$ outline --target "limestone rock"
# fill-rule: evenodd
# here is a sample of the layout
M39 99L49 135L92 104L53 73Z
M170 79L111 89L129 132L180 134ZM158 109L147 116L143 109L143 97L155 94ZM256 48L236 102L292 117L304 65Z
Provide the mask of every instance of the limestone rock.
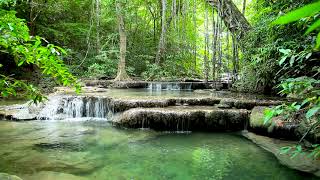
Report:
M299 155L293 158L291 158L291 156L287 154L281 154L280 151L281 148L287 146L294 146L298 143L295 141L287 141L276 139L271 138L254 134L255 133L243 132L243 135L250 140L264 149L272 153L276 156L280 163L294 169L305 172L314 174L315 175L319 177L320 177L320 162L319 160L315 160L311 158L306 157L306 155L302 154Z
M132 128L149 128L157 130L189 131L190 130L195 131L199 130L206 131L223 131L230 130L235 131L244 129L249 117L249 112L246 110L230 109L226 110L208 106L172 106L174 107L158 108L137 108L126 111L117 119L116 119L114 123L121 126Z
M88 180L87 178L76 176L72 174L68 174L59 172L47 171L42 171L40 172L30 176L25 177L26 180L59 180Z
M264 106L257 106L252 109L250 117L249 127L250 131L254 132L258 134L265 135L271 137L282 138L294 140L299 140L300 136L297 135L296 130L298 126L298 124L284 121L281 117L273 118L272 122L264 123L264 110L269 107Z

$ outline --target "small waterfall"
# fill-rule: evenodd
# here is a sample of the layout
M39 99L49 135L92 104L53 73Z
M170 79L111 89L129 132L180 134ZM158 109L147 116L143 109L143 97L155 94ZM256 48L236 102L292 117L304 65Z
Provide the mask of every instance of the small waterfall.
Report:
M172 91L189 90L189 91L192 90L192 83L180 82L150 82L152 83L148 83L148 85L147 89L151 91L171 90Z
M109 99L101 97L93 97L71 96L54 96L49 98L49 100L45 106L38 115L38 119L54 119L77 118L86 117L101 118L106 118L113 114L111 110L110 101Z

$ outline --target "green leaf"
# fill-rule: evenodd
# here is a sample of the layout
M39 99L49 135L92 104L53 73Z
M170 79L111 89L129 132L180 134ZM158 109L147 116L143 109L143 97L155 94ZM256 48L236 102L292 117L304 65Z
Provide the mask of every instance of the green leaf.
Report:
M298 20L302 18L314 15L320 11L320 1L318 1L318 2L307 5L300 8L296 10L290 12L274 21L273 24L287 24Z
M310 33L316 29L320 27L320 19L319 19L311 25L307 30L305 33L305 35L309 34Z
M22 66L24 63L24 61L20 61L18 64L18 66Z
M318 33L316 41L316 47L314 48L318 49L320 46L320 33Z
M290 66L292 67L294 63L295 59L295 56L291 56L290 61Z
M320 109L320 107L314 107L310 109L309 109L307 113L306 114L306 118L309 119L317 113Z
M291 53L291 49L279 49L279 52L283 53L285 55L289 55Z
M289 146L287 147L282 147L280 150L280 154L286 154L293 148Z
M283 56L279 62L280 67L285 61L286 61L287 57L288 56L284 56L284 58Z

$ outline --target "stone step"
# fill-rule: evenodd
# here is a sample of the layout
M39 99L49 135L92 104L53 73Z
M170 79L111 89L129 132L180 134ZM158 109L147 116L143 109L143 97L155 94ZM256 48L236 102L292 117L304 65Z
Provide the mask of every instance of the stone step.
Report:
M215 107L207 106L171 106L173 107L155 108L136 108L128 110L124 112L118 117L113 120L114 124L122 127L133 128L150 128L155 130L176 131L236 131L243 130L247 125L249 119L249 115L250 111L243 109L220 109Z

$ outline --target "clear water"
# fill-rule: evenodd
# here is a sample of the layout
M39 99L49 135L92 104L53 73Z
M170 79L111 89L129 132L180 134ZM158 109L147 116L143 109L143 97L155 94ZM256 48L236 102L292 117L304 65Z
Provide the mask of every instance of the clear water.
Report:
M255 179L260 180L279 179L284 180L315 179L315 178L290 169L280 165L274 156L239 135L230 133L191 133L187 134L156 132L149 130L138 130L118 129L113 127L105 121L99 121L80 119L70 119L72 120L52 121L12 122L0 121L0 172L17 175L26 180L71 180L92 179L96 180L117 179L148 179L152 180L161 179L173 179L182 180L195 179L204 180L209 179L218 180L222 179L229 180L251 180Z

